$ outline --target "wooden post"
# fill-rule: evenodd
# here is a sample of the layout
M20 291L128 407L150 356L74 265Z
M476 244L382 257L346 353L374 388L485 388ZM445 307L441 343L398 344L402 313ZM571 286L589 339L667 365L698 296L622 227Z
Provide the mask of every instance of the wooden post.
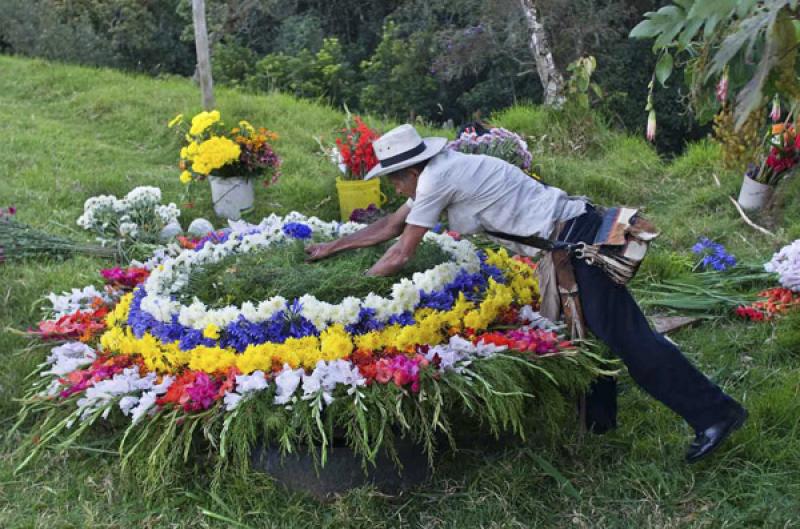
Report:
M197 62L196 69L201 89L203 108L207 111L212 110L215 106L215 102L213 92L213 85L211 69L209 43L206 23L205 6L205 0L192 0L193 23L194 27Z

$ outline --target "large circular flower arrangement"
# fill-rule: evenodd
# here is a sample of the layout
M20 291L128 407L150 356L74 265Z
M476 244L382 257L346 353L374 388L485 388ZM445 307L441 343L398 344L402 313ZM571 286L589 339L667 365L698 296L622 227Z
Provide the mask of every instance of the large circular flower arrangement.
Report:
M373 292L330 302L308 294L288 299L278 295L265 299L210 306L185 294L192 278L218 263L257 252L275 252L298 241L331 239L363 228L357 223L328 223L294 213L285 217L271 216L257 226L233 222L231 232L210 235L180 252L162 250L140 268L103 273L111 285L92 305L93 319L82 301L74 314L59 312L57 321L40 324L43 338L81 338L55 347L41 370L42 378L29 393L25 411L47 414L31 455L50 442L69 444L100 418L129 417L120 446L124 464L141 461L151 481L164 482L166 466L191 458L212 458L217 470L246 468L250 450L260 439L289 451L313 448L323 465L333 438L338 435L368 463L382 447L391 451L395 435L407 435L431 452L442 435L451 438L460 419L476 420L495 432L505 429L524 434L530 398L545 398L542 412L585 387L601 367L596 356L561 339L555 326L535 313L538 289L532 266L501 251L480 250L468 241L437 233L426 234L424 243L440 249L445 260L429 268L398 279L383 296ZM56 333L64 318L80 322L88 317L94 326ZM85 288L53 303L68 307Z

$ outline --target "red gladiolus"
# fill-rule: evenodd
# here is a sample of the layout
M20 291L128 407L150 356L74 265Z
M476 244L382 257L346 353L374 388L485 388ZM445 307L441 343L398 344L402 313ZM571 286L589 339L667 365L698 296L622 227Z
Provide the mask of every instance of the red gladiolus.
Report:
M367 126L358 115L354 117L356 127L349 129L342 129L345 136L336 139L336 144L340 154L349 174L352 179L362 179L378 162L371 143L378 138L379 134Z
M800 308L800 295L786 288L779 287L766 290L759 293L758 297L764 300L754 302L749 306L740 306L735 309L736 314L741 317L753 321L765 321L770 320L778 315L794 309Z
M37 330L29 330L29 334L35 334L44 340L78 339L83 342L88 342L106 329L105 318L109 311L109 307L103 306L95 300L95 311L78 311L74 313L65 315L56 320L48 320L40 322Z

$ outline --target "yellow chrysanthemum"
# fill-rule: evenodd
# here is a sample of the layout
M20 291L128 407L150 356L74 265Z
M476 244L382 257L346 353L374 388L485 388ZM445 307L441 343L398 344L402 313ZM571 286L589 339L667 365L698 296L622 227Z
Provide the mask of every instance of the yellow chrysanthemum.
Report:
M179 114L173 118L168 124L168 128L171 128L180 123L183 121L183 114Z
M194 172L206 175L210 174L213 170L218 169L227 164L238 160L241 152L240 146L229 139L224 137L215 136L201 143L197 146L195 155L191 151L191 144L190 147L190 155L192 158L192 168Z
M353 351L353 345L350 336L341 324L337 324L331 326L321 333L320 340L322 359L329 360L333 360L346 357Z
M215 340L219 340L220 331L219 327L214 324L210 324L205 327L202 334L204 338Z
M190 183L192 180L192 176L191 172L187 171L183 171L180 175L179 179L181 183L186 184Z
M204 111L196 115L192 118L191 127L189 133L190 135L195 136L201 134L212 125L220 120L220 112L215 110L210 112Z
M256 133L255 132L255 128L248 122L244 120L243 120L239 122L239 126L243 129L248 131L251 135Z

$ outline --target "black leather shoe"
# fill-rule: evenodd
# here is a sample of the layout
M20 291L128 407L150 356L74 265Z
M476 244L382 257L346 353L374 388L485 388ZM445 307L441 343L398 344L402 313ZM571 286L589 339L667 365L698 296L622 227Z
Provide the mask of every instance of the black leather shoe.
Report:
M724 440L743 425L747 418L748 414L743 407L736 414L723 421L718 422L705 430L697 433L686 454L686 462L691 463L697 462L712 453Z

